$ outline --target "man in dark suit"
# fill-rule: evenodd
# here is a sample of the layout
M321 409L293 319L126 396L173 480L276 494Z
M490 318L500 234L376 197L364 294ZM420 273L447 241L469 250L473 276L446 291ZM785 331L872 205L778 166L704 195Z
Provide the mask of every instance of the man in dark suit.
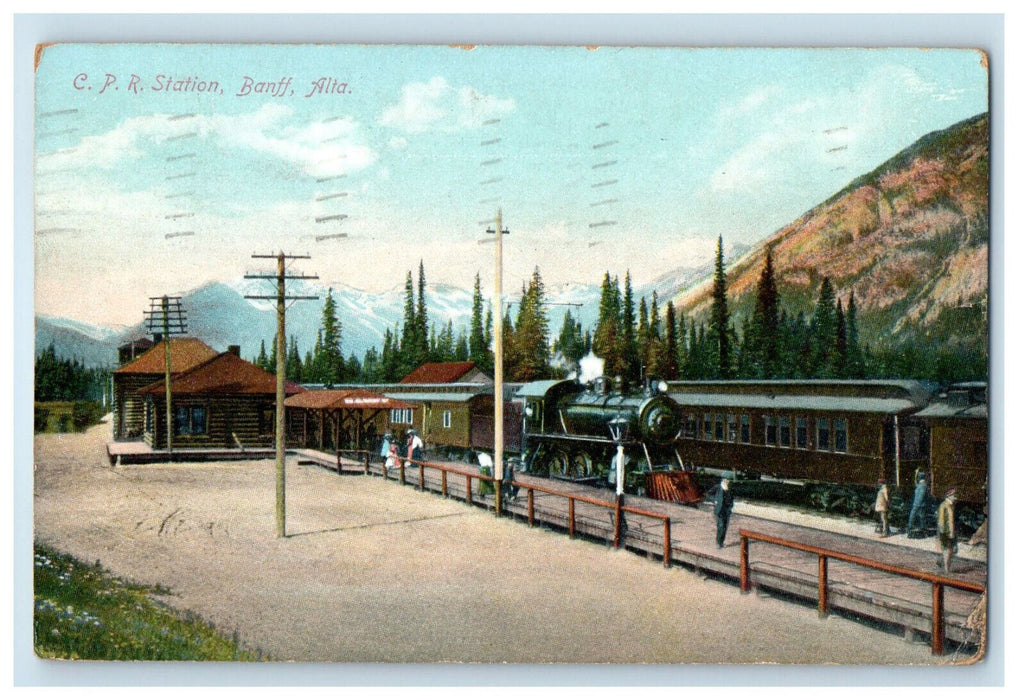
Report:
M714 513L717 523L716 541L719 548L723 548L734 501L734 495L732 490L730 490L730 478L723 478L715 493L714 502Z

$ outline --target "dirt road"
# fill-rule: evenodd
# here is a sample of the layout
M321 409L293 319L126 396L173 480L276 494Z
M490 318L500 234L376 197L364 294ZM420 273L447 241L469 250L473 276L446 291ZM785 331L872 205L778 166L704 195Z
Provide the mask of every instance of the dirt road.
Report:
M936 664L925 643L907 644L900 637L837 617L820 620L813 609L740 593L736 587L592 543L576 541L449 500L370 477L341 477L316 467L287 464L288 538L275 538L273 461L109 467L103 449L110 428L104 424L83 435L46 435L35 438L35 536L87 562L99 561L117 575L171 589L167 603L196 613L276 660L362 662L560 662Z

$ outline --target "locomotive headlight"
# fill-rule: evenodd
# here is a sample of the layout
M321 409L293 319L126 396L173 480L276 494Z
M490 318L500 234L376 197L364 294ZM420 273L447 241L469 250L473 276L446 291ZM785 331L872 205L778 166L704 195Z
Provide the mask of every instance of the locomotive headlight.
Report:
M524 410L525 415L528 417L533 417L534 415L534 410L532 405L527 405Z
M661 393L667 393L669 388L668 384L665 380L660 380L657 385L658 391Z

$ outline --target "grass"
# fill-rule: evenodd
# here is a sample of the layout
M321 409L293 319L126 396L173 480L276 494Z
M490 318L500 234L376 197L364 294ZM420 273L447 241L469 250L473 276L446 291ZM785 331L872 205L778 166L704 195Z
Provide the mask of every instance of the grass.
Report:
M236 639L228 638L191 613L178 611L156 602L151 595L169 591L129 583L109 575L98 565L87 565L37 542L34 557L34 647L38 657L51 659L239 661L258 661L263 657L241 647Z

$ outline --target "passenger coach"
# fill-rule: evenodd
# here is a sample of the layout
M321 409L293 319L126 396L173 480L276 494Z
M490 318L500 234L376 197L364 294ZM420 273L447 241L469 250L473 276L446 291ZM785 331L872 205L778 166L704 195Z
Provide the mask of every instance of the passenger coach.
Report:
M889 381L801 380L797 381L669 381L669 394L680 406L684 415L678 441L680 457L694 466L766 475L777 478L852 484L874 484L878 478L910 488L916 470L928 466L928 437L923 422L913 416L928 404L932 388L916 381Z

